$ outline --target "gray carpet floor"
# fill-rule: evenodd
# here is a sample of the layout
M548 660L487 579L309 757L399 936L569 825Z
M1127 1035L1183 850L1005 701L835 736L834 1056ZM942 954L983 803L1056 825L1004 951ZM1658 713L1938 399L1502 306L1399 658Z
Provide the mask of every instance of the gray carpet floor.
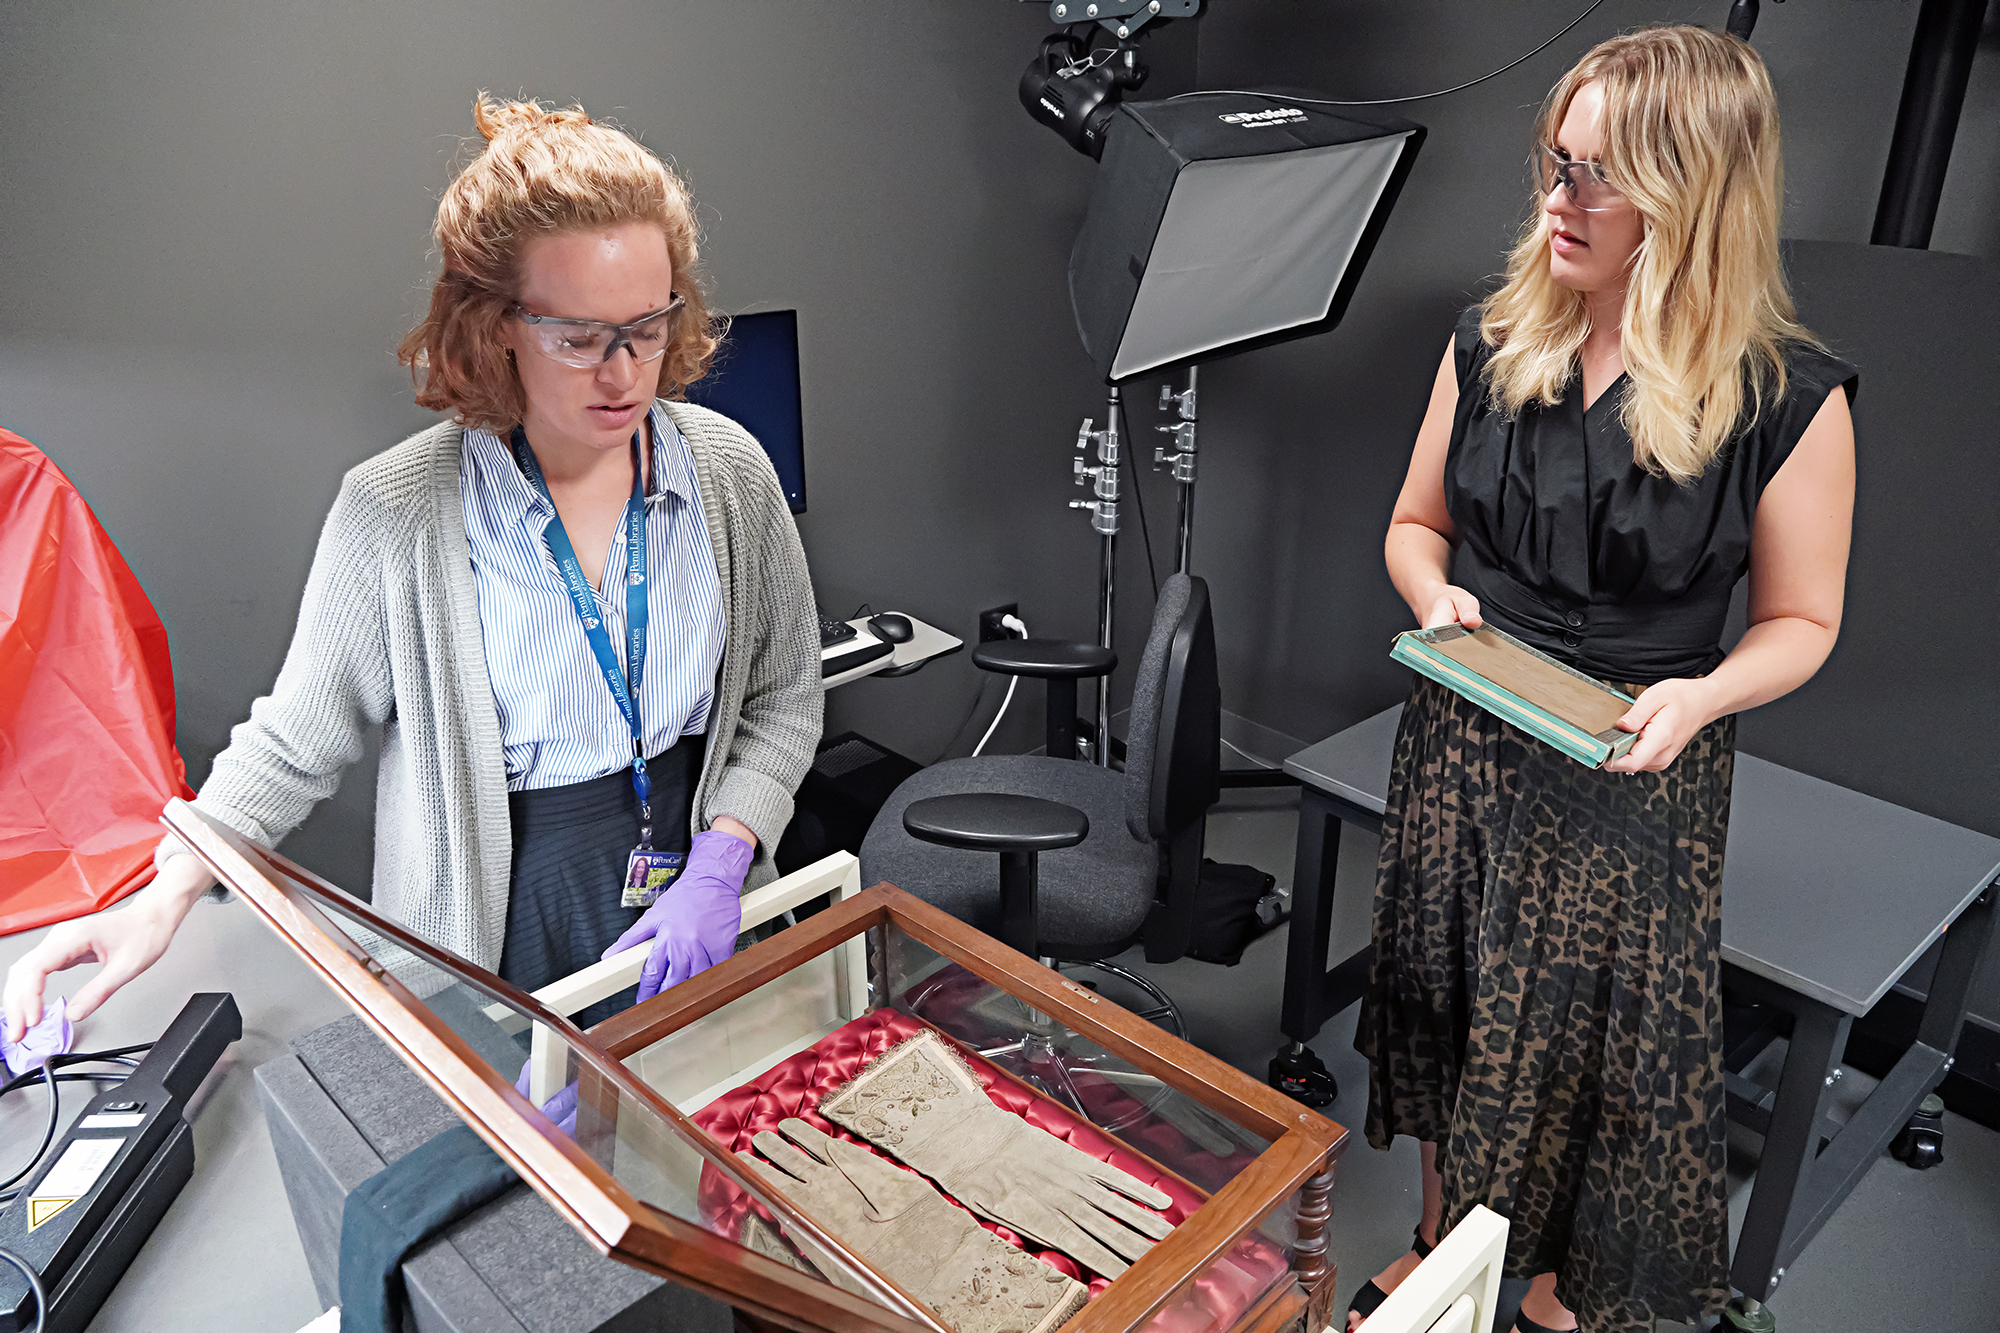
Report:
M1789 1271L1769 1305L1782 1333L1823 1333L1828 1330L1908 1328L1940 1333L2000 1333L2000 1306L1993 1294L2000 1271L2000 1133L1948 1113L1943 1166L1920 1173L1884 1155ZM1330 1248L1338 1264L1337 1308L1343 1309L1358 1286L1407 1250L1420 1209L1416 1145L1401 1139L1388 1153L1371 1150L1359 1134L1368 1070L1352 1047L1354 1009L1333 1018L1310 1044L1340 1082L1340 1097L1326 1113L1353 1131L1337 1170ZM1262 1080L1282 1040L1278 1025L1286 936L1282 927L1256 940L1238 966L1229 968L1189 960L1153 967L1135 950L1117 960L1156 979L1182 1006L1195 1044ZM1207 854L1218 861L1250 863L1273 874L1289 890L1297 821L1295 799L1279 791L1231 791L1209 820ZM1365 940L1375 840L1349 829L1343 838L1336 894L1333 957L1341 957ZM1746 1207L1760 1139L1731 1127L1731 1238ZM1874 1081L1849 1068L1839 1084L1836 1120L1866 1097ZM1661 1333L1677 1333L1683 1326L1662 1322ZM1781 1046L1763 1058L1781 1059Z

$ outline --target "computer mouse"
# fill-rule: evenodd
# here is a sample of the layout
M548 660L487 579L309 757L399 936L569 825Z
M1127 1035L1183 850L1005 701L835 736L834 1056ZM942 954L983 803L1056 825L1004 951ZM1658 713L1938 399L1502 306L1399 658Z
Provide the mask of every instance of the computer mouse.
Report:
M908 617L898 613L889 612L874 615L866 622L869 629L881 640L891 643L902 643L910 641L914 634L912 622Z

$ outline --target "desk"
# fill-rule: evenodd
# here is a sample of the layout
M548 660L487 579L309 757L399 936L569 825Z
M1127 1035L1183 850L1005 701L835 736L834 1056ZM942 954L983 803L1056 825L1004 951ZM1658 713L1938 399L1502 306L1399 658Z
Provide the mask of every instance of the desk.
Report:
M911 622L913 635L909 641L894 645L891 653L822 679L822 690L828 690L868 676L885 673L890 676L909 674L933 658L950 654L962 647L962 640L904 613ZM859 637L826 648L822 653L850 651L859 644L873 641L875 637L867 626L867 616L845 622L857 630Z
M1761 1302L1949 1068L1971 985L1992 933L2000 841L1739 753L1723 879L1722 961L1729 1117L1766 1136L1763 1155L1732 1261L1732 1284ZM1380 828L1400 706L1384 711L1289 758L1283 768L1303 784L1281 1028L1300 1044L1366 989L1367 950L1358 951L1329 971L1327 957L1340 825ZM1827 1119L1824 1110L1853 1021L1876 1004L1942 933L1945 940L1916 1041L1844 1126ZM1790 1040L1776 1089L1758 1087L1740 1072L1780 1035Z
M293 1333L321 1312L251 1075L256 1066L289 1053L289 1041L349 1013L346 1005L242 902L196 904L164 957L76 1027L79 1050L154 1040L196 991L230 991L243 1017L243 1037L229 1048L189 1105L196 1155L194 1173L89 1326L95 1333L143 1329L150 1333L216 1333L220 1330ZM47 1113L40 1091L25 1089L0 1101L0 1140L11 1172L40 1139ZM0 974L46 935L44 928L0 938ZM72 994L99 970L88 964L57 976L50 993ZM67 1084L60 1103L67 1117L89 1100L83 1085Z

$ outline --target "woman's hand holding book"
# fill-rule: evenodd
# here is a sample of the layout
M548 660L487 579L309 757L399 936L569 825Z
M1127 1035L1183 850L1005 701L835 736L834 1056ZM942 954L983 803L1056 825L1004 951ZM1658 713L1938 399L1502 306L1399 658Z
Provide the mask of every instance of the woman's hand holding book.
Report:
M1477 598L1465 590L1454 585L1444 585L1432 600L1430 609L1423 621L1422 628L1434 628L1455 623L1463 625L1469 629L1477 628L1482 622Z
M1712 691L1705 679L1676 678L1661 681L1643 690L1617 725L1621 730L1640 733L1640 738L1626 754L1605 764L1606 772L1632 773L1661 771L1668 767L1697 732L1720 715L1713 710Z

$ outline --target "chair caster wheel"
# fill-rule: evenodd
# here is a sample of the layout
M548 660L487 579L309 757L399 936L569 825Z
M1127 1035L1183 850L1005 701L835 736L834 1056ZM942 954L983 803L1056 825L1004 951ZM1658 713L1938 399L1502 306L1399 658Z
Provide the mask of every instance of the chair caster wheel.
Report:
M1322 1108L1331 1104L1338 1096L1338 1083L1317 1055L1302 1045L1278 1054L1271 1060L1268 1079L1271 1086L1309 1107Z
M1776 1322L1768 1307L1758 1302L1747 1300L1735 1300L1726 1307L1714 1333L1775 1333Z
M1914 1169L1925 1170L1942 1162L1943 1134L1942 1116L1944 1105L1941 1098L1934 1093L1925 1097L1920 1107L1892 1142L1889 1153Z

